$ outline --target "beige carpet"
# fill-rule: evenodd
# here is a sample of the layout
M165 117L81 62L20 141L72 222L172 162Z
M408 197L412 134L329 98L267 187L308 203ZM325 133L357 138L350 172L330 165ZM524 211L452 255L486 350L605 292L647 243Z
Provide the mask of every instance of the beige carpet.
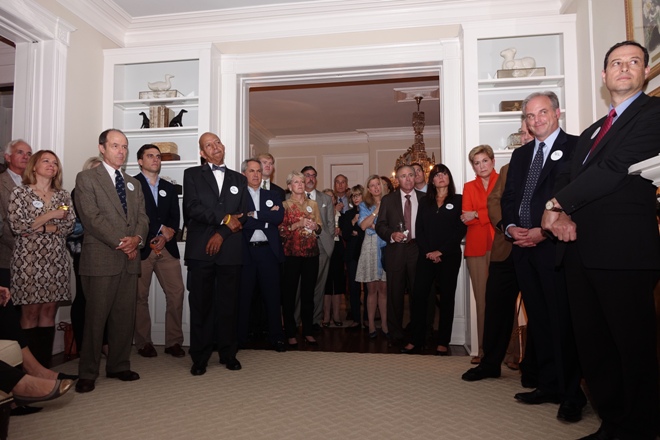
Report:
M358 440L413 439L575 439L597 430L599 422L591 407L586 407L584 420L576 424L564 424L556 419L557 405L526 406L515 401L512 396L521 389L517 372L503 368L503 377L469 384L459 377L469 366L469 356L443 357L411 355L306 352L241 351L238 356L244 370L233 372L216 363L211 364L205 376L194 377L189 374L190 358L178 359L163 355L159 346L159 356L149 360L133 354L132 367L141 374L141 380L130 383L100 377L95 392L83 395L72 392L57 400L43 405L45 409L37 415L11 418L9 432L11 440L90 439L353 439ZM77 372L77 360L60 366L58 370L70 373Z

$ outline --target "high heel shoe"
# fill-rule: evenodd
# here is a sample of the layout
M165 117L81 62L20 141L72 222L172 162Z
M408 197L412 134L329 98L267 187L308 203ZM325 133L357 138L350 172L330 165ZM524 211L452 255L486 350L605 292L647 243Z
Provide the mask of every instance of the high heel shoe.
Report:
M413 344L412 348L408 348L404 347L400 349L400 352L403 354L417 354L421 353L421 346L414 346Z
M436 349L436 356L449 356L450 354L448 347L445 351L443 351Z
M322 327L327 328L330 326L330 321L326 322L322 322Z
M337 327L342 327L344 322L340 321L333 320L334 325Z
M44 396L39 396L35 397L29 396L22 396L14 394L14 400L16 404L21 406L33 403L52 400L57 398L69 391L73 385L75 381L68 379L62 380L57 380L54 387L50 393Z
M374 339L376 338L378 334L377 330L369 333L369 337L370 339Z
M319 345L317 340L310 340L306 338L305 337L304 341L306 345L313 346L317 346Z

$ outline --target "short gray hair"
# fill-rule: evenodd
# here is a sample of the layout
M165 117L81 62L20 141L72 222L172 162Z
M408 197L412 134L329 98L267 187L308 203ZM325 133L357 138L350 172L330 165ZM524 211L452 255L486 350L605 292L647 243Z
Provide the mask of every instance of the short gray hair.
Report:
M541 92L535 92L531 94L524 99L522 103L522 118L525 118L527 104L533 99L537 97L542 97L542 96L546 97L550 100L553 110L559 109L559 101L557 96L554 92L550 91L545 91Z
M249 162L254 162L258 164L259 164L260 171L261 169L262 171L262 166L260 161L258 159L254 158L250 158L245 160L244 160L241 165L241 173L245 173L247 166Z
M21 139L10 140L5 146L4 151L5 156L6 155L11 155L13 149L16 144L20 143L24 143L29 146L29 145L25 140Z

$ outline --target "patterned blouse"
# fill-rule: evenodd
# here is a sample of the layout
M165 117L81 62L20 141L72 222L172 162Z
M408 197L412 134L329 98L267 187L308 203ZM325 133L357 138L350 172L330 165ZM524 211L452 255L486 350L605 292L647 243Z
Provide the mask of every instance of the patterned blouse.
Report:
M282 239L285 256L312 257L319 255L319 250L316 233L305 228L291 229L291 225L297 222L303 218L308 218L312 219L321 227L321 219L317 204L314 200L306 199L301 203L291 199L284 201L283 204L285 211L283 222L279 226L279 232Z

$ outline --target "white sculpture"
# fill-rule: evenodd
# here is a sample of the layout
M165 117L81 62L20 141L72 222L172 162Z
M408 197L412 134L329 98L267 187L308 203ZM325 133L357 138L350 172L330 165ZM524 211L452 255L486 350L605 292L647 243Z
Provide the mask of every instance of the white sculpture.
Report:
M165 81L149 82L148 85L149 89L153 91L167 91L171 89L171 86L170 79L175 77L173 76L175 75L167 74L165 76Z
M534 57L525 57L517 59L514 58L517 51L512 47L501 51L500 54L504 59L502 66L502 70L522 69L535 68L536 64Z

